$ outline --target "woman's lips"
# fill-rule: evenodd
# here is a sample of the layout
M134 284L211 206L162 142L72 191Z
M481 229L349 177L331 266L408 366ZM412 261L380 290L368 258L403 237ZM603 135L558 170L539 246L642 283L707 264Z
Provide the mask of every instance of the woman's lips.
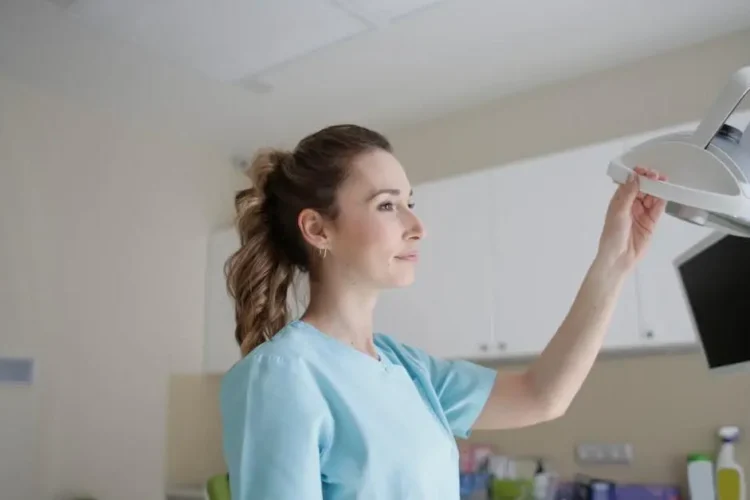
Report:
M418 252L410 252L408 253L396 256L396 260L397 259L405 261L414 262L418 261Z

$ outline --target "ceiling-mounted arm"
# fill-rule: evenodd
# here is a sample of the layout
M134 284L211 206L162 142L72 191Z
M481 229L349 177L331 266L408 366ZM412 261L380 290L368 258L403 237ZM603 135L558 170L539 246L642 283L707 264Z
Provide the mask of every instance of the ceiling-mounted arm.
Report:
M700 123L689 141L702 149L706 148L719 130L750 90L750 66L746 66L735 72L718 97L711 108L708 114Z

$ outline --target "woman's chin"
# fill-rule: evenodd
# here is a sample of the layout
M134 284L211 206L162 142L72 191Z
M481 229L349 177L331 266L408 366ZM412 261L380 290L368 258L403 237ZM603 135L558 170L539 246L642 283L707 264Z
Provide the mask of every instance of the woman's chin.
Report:
M400 272L391 276L391 279L389 279L389 287L394 288L398 288L405 287L409 286L413 284L415 280L415 274L412 270L407 272Z

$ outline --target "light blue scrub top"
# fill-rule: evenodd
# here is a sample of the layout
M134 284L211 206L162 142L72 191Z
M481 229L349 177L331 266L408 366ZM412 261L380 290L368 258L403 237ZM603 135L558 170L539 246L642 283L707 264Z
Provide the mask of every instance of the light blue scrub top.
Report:
M458 450L454 436L466 438L487 399L497 371L470 362L440 360L381 333L373 338L381 360L377 360L321 332L308 323L293 321L229 370L222 380L221 397L224 454L227 463L233 500L456 500L460 499Z

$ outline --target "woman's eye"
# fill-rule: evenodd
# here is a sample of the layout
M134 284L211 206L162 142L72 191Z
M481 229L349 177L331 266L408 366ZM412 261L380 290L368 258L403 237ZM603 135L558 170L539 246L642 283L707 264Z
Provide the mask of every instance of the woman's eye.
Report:
M384 202L379 205L378 204L378 209L382 211L392 211L396 209L396 205L393 202L389 201L388 202ZM407 205L410 210L414 209L415 203L413 202L408 202Z

